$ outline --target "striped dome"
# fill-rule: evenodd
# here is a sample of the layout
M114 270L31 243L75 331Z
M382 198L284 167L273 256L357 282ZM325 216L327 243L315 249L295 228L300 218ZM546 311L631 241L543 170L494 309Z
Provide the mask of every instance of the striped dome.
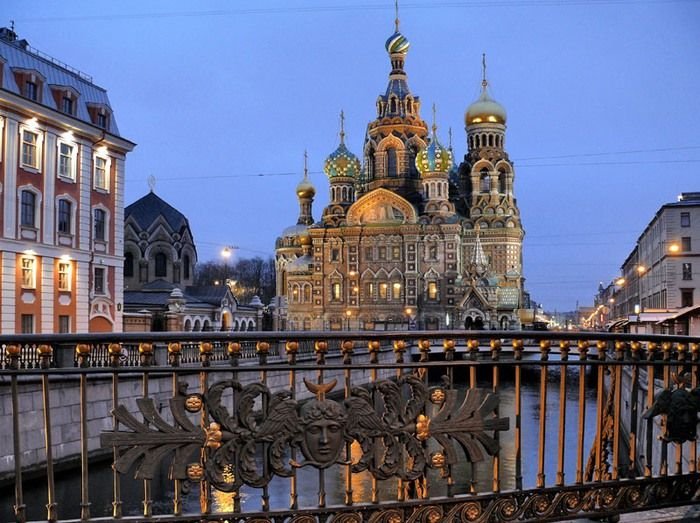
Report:
M324 171L329 179L340 177L358 178L360 172L360 160L341 142L337 149L329 155L324 164Z
M386 40L385 47L387 52L391 54L396 53L406 54L410 46L410 43L406 37L397 31Z
M450 150L442 146L438 141L436 133L433 131L433 136L428 146L420 151L416 157L415 162L416 167L420 173L424 176L430 173L448 173L452 167L453 163L452 154Z

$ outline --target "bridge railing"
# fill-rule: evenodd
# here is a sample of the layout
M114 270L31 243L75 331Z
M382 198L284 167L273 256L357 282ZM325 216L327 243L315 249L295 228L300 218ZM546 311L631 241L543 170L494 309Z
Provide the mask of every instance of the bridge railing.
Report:
M539 521L569 518L580 515L599 516L692 503L700 485L696 432L700 398L698 378L700 339L676 336L496 331L167 333L8 336L0 338L0 383L3 398L0 437L14 487L12 499L2 498L17 521L116 518L141 520L270 522ZM56 464L76 459L80 477L76 514L58 494ZM23 479L29 465L41 471L42 495L26 494ZM111 465L105 485L94 482L97 458L107 456Z

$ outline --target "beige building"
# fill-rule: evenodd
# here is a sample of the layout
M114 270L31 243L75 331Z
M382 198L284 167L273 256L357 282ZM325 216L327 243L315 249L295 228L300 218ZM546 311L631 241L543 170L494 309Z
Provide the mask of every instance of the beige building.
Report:
M0 254L2 261L0 331L4 334L120 331L122 327L123 285L122 271L123 203L126 156L136 145L121 136L106 91L95 84L89 76L34 49L11 29L1 28L0 33L0 186L2 193L2 208L0 212Z
M640 236L634 248L622 265L622 278L616 281L616 291L613 297L613 315L617 320L619 328L624 322L630 332L649 332L700 335L700 192L689 192L680 194L678 201L662 205Z
M391 67L386 91L376 99L376 118L367 125L361 160L346 147L341 115L340 145L325 161L324 170L329 179L330 203L315 222L312 207L315 190L305 174L296 191L300 208L297 223L285 229L276 244L277 296L274 315L277 328L293 330L324 329L354 329L376 330L460 328L519 329L519 309L523 298L522 243L524 234L514 194L514 170L505 148L506 110L490 96L484 68L481 96L466 109L465 120L467 153L458 167L455 162L451 143L447 148L439 143L434 108L432 129L421 117L422 100L410 91L404 65L410 42L398 31L398 20L395 33L385 42Z

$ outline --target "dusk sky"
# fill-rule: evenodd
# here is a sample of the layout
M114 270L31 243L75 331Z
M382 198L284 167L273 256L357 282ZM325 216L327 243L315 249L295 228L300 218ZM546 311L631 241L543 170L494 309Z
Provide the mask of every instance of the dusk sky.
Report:
M308 148L310 176L317 190L313 216L318 220L328 200L328 184L322 169L324 158L337 147L339 112L345 110L348 147L360 157L366 124L375 117L375 99L385 90L390 66L384 43L393 30L393 0L329 1L298 0L246 2L180 1L54 2L3 0L2 25L14 19L16 32L34 47L93 76L95 83L107 89L122 136L139 144L127 158L126 205L148 192L148 176L156 177L156 193L190 218L200 261L216 259L224 245L238 245L237 257L273 256L275 239L284 227L296 223L298 208L294 190L302 175L304 150ZM400 3L401 32L412 42L406 62L410 88L423 100L422 117L429 122L432 102L437 105L438 135L445 144L451 127L456 158L461 160L466 150L463 111L480 93L481 53L486 52L491 93L508 111L506 148L516 167L515 190L525 230L524 269L527 291L548 310L570 310L591 303L599 282L610 282L659 207L684 192L700 191L700 2L691 0L479 0L447 1L414 0Z

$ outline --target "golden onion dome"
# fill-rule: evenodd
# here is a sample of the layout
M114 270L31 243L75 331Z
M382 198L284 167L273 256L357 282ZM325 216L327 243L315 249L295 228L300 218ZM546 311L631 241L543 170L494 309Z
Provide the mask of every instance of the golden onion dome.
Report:
M488 123L492 123L505 124L507 116L505 108L490 96L486 84L484 84L480 97L468 107L465 116L465 124L468 126L473 124Z
M299 198L313 198L315 195L315 188L311 182L310 182L306 176L305 176L303 180L297 185L296 189L296 193Z
M397 53L406 54L410 46L410 43L406 37L399 32L397 27L396 32L389 37L386 42L385 47L388 53L391 54Z
M300 245L305 246L311 245L312 241L310 235L308 234L308 230L304 233L300 235L299 236L299 241Z

